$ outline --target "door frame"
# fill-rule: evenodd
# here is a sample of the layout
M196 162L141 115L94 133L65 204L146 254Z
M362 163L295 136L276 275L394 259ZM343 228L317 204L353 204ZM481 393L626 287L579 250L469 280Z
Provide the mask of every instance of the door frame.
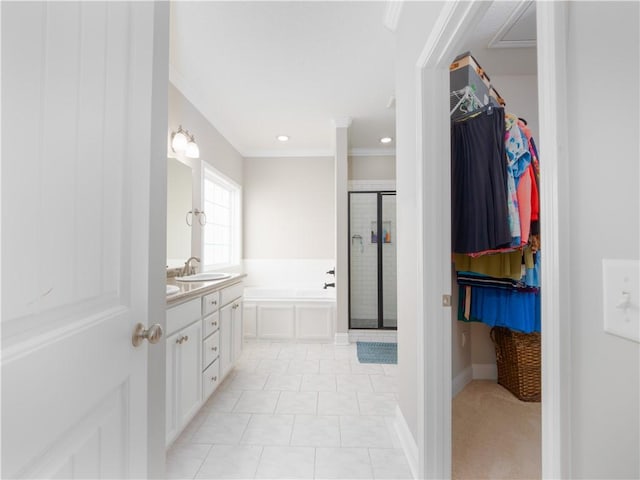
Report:
M439 17L416 63L418 175L418 222L420 247L418 252L419 278L422 288L418 298L418 311L423 314L417 325L419 346L417 350L419 478L451 478L451 400L452 396L451 351L451 310L443 307L443 295L451 292L450 239L451 204L450 199L449 64L457 54L466 33L479 23L491 2L455 0L444 4ZM537 2L537 35L539 114L543 172L540 183L540 203L545 214L541 216L541 229L544 233L544 254L542 258L542 273L545 283L542 304L542 478L567 478L571 476L570 411L570 335L568 321L559 321L569 318L569 236L564 226L569 215L568 189L569 183L568 167L560 161L567 156L566 134L567 104L566 41L568 7L565 2Z
M169 56L170 38L170 9L169 2L154 2L154 34L152 84L152 112L149 120L151 127L149 170L147 174L149 178L149 190L148 247L145 259L142 253L140 261L147 261L148 277L148 324L159 323L166 333L166 254L167 220L167 157L169 137L168 124ZM166 442L166 334L159 343L148 349L147 376L147 478L165 479Z

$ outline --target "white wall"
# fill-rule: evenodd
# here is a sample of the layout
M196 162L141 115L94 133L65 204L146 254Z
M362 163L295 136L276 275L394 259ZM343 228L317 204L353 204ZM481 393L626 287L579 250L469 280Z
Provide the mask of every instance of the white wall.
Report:
M234 148L175 86L169 83L168 144L168 150L171 155L175 155L170 151L169 142L171 138L171 133L177 131L179 125L194 135L200 150L200 159L187 159L180 157L193 167L193 202L196 207L202 209L202 168L204 163L208 164L239 185L243 185L243 169L244 159ZM202 231L197 220L192 226L192 255L200 256L202 252ZM239 272L242 267L238 266L224 271Z
M570 323L572 344L571 349L572 474L574 478L640 478L640 344L603 333L601 262L603 258L638 259L640 242L639 153L639 86L640 28L638 3L569 2L568 49L568 141L570 232L570 317L556 320ZM544 154L540 162L544 170Z
M396 178L395 163L395 156L348 156L348 176L349 180L393 180Z
M404 2L396 33L396 129L397 141L396 156L398 236L398 389L400 410L412 435L416 440L418 428L417 395L417 322L426 321L419 314L417 307L419 268L416 261L419 253L417 223L417 184L419 159L416 151L417 91L418 87L416 68L416 63L443 5L441 2Z
M506 102L506 111L527 120L527 124L531 131L534 138L539 146L539 136L537 75L491 75L491 81Z
M333 157L321 158L245 158L244 187L244 259L320 259L335 258L334 189L334 174Z
M243 158L235 149L192 104L184 96L173 84L169 84L169 133L177 131L179 125L193 134L200 149L200 159L208 163L238 184L243 185Z

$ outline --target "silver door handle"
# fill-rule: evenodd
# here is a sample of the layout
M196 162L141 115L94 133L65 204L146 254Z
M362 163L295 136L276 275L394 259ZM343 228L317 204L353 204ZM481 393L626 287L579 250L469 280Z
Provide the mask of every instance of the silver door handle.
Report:
M132 337L132 342L133 346L138 347L142 343L145 338L149 343L154 344L158 343L161 338L163 334L162 327L158 324L152 325L149 329L145 329L145 327L142 323L138 323L135 327Z

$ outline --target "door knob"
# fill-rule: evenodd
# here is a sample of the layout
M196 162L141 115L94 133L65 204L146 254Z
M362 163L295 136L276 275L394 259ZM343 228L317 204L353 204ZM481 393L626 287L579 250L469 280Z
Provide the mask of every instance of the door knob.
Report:
M145 327L142 323L138 323L135 328L132 337L132 342L133 346L137 347L141 344L144 339L148 339L149 343L154 344L158 343L163 334L162 327L158 324L152 325L149 329L145 329Z

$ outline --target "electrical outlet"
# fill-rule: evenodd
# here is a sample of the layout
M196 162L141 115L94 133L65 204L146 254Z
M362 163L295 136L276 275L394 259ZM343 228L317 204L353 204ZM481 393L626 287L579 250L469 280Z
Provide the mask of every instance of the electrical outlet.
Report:
M604 327L605 332L640 343L640 260L615 260L603 259L603 305Z

